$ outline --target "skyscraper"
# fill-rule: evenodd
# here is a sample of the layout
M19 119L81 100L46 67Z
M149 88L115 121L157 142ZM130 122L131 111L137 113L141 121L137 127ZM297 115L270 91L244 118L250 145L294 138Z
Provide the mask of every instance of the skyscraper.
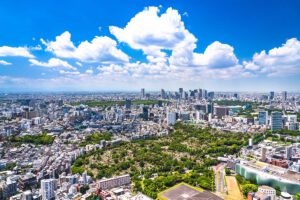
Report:
M161 98L164 99L166 98L166 94L164 89L161 89Z
M181 99L183 95L183 88L179 88L179 93Z
M125 107L126 109L130 109L131 105L131 100L127 99L125 101Z
M270 94L269 99L272 100L273 100L275 95L274 91L271 91Z
M283 125L282 117L282 113L277 111L273 111L271 114L271 129L272 131L281 130Z
M268 123L268 112L266 111L259 111L258 117L259 125L267 125Z
M141 98L144 98L145 96L145 89L143 87L141 90Z
M51 200L55 199L55 194L54 192L56 188L56 180L54 179L44 179L42 180L41 181L41 188L42 200Z
M282 94L282 100L285 101L287 100L287 91L283 91Z
M208 98L212 100L213 98L214 100L214 92L210 91L212 92L208 92Z
M213 102L209 103L207 105L207 112L213 114L214 108Z
M207 97L207 90L204 90L203 93L204 98L207 99L208 95Z
M199 89L199 96L198 94L199 99L202 99L203 97L203 90L201 89Z
M142 117L145 121L148 120L148 107L143 107L143 110Z

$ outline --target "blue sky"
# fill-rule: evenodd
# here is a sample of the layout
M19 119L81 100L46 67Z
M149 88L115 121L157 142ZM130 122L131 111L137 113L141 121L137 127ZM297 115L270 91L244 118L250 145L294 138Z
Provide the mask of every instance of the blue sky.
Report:
M1 26L0 37L0 91L72 91L137 90L142 87L152 90L167 89L174 90L179 87L190 88L207 88L211 90L236 91L260 91L279 90L299 91L300 78L300 2L296 0L292 1L231 0L223 1L205 1L187 0L153 1L131 0L94 1L90 0L80 1L26 1L2 0L0 4L0 22Z

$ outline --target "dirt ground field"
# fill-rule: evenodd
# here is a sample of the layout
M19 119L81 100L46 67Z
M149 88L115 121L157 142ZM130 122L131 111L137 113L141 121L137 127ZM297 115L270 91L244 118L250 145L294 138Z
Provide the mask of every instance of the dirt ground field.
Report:
M244 199L238 185L236 178L233 176L226 176L225 179L226 179L228 195L226 196L226 200L242 200Z

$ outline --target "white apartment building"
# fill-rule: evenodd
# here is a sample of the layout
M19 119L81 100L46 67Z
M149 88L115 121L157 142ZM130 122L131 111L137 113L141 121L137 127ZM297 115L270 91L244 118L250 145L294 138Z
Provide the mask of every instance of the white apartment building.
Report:
M176 122L176 113L174 112L168 112L167 115L167 124L170 125L174 125Z
M131 175L127 174L125 175L114 177L107 179L103 179L98 182L99 186L99 188L103 189L106 190L104 189L109 189L122 186L125 185L130 184L131 181L130 176Z
M56 186L57 184L55 179L45 179L41 180L41 190L42 200L50 200L55 199L55 192Z

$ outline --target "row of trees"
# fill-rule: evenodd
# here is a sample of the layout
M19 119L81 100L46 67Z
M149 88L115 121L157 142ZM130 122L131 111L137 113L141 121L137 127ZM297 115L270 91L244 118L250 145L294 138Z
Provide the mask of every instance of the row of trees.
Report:
M52 136L48 135L45 133L37 135L28 135L20 137L18 136L14 136L10 138L10 142L17 143L31 143L37 145L47 145L52 144L55 138Z
M249 192L256 192L258 190L258 186L256 184L256 180L247 180L242 176L238 174L236 176L237 181L239 184L240 188L242 192L245 197L247 196Z

